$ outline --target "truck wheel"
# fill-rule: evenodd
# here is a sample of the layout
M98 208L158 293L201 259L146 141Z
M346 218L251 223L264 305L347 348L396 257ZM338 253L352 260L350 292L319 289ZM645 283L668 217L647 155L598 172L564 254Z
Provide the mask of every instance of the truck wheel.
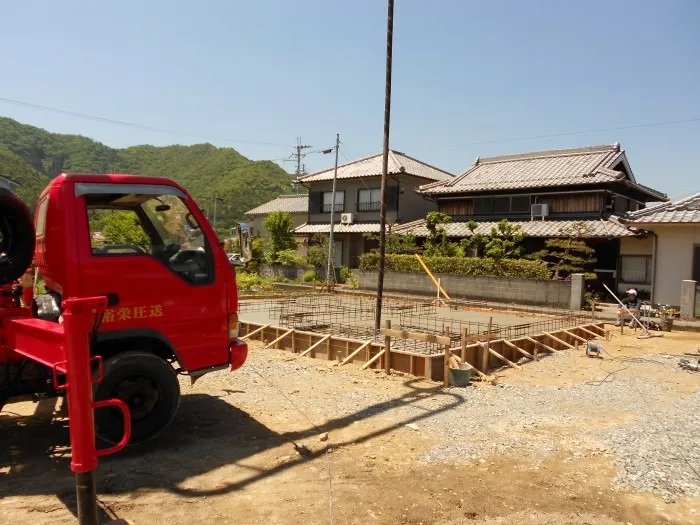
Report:
M30 265L34 254L35 246L35 233L31 215L26 205L16 196L7 190L0 188L0 285L6 284L15 280L22 276Z
M126 402L131 412L132 433L130 443L136 443L145 441L156 436L170 424L178 408L180 399L180 389L176 374L168 363L152 353L137 351L130 351L115 355L104 362L104 378L95 388L94 400L103 400L111 398L119 398ZM120 410L109 408L102 408L95 412L96 434L109 443L116 443L121 439L123 431L123 419Z

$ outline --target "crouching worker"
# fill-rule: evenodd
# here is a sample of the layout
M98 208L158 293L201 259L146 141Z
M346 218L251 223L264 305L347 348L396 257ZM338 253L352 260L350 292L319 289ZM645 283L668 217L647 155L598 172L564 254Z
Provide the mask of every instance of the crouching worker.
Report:
M616 326L619 326L623 323L629 321L629 326L633 326L635 322L634 318L639 319L640 315L640 304L637 297L637 292L634 288L627 291L627 297L620 302L627 308L620 307L618 308L617 317L617 322Z

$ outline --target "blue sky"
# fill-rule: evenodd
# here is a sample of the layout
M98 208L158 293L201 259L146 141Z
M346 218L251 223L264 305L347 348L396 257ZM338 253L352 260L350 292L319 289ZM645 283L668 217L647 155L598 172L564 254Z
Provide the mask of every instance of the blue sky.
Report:
M82 134L116 147L145 143L156 144L211 142L220 146L232 146L252 159L280 159L290 154L297 135L316 149L330 147L339 131L343 145L342 161L382 151L386 1L284 0L235 1L123 0L119 2L27 0L3 3L0 39L0 97L179 132L167 134L90 120L0 102L0 114L56 132ZM700 190L700 121L549 137L540 136L700 118L700 4L697 0L637 1L396 0L391 147L455 173L465 170L476 157L620 141L639 181L676 197ZM304 160L309 171L330 166L333 157L311 154Z

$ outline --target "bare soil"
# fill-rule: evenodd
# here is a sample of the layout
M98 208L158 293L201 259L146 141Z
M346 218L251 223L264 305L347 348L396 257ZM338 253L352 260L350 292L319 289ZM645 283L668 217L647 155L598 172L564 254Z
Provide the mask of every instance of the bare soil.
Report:
M183 400L175 422L162 438L103 459L98 470L98 490L103 520L121 518L135 524L316 524L557 525L700 524L700 497L682 496L667 504L660 494L634 491L615 482L620 469L614 456L603 454L573 457L564 445L546 457L535 456L528 447L477 459L426 461L426 454L455 440L455 428L444 429L469 394L483 388L496 397L503 388L483 383L464 389L448 389L406 376L387 377L349 365L341 368L324 361L295 357L286 352L262 349L253 342L249 363L240 372L210 374L191 386L182 378ZM0 432L4 440L0 456L0 524L75 524L74 482L69 467L68 429L58 401L9 404L0 415ZM581 350L570 350L561 356L523 365L523 370L505 369L493 374L495 384L551 389L605 379L611 371L621 368L618 358L680 353L700 347L700 334L674 333L650 340L639 340L630 331L620 337L618 331L601 359L586 358ZM628 423L639 416L625 409L596 412L594 395L582 398L570 409L584 414L586 419L528 430L531 439L548 439L555 443L581 439L585 432ZM687 398L700 389L700 374L673 372L667 368L626 362L625 379L657 384L665 392L659 407ZM486 425L465 425L460 431L466 436L498 436ZM688 447L699 447L700 443L683 443Z

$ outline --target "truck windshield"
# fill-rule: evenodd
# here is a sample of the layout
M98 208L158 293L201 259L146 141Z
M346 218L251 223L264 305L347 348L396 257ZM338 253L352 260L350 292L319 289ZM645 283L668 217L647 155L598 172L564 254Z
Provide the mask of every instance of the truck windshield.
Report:
M204 237L199 226L185 205L179 197L169 195L165 195L160 197L151 199L143 203L141 207L156 231L164 246L177 244L183 249L205 249Z
M153 256L183 278L195 284L205 284L213 278L213 255L199 224L190 212L186 204L179 196L171 195L136 194L123 195L107 194L86 194L91 239L92 253L97 256L123 256L130 255Z

